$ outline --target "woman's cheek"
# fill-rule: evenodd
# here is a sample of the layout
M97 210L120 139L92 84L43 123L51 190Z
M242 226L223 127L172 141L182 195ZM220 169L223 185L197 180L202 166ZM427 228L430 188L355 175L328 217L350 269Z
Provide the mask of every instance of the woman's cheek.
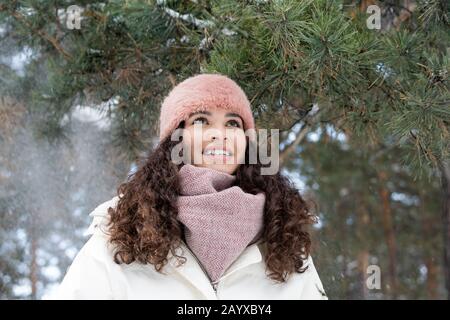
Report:
M182 152L187 152L190 156L190 161L193 162L194 160L195 152L196 154L194 139L194 130L191 128L187 128L189 129L185 129L183 136L183 145L184 151Z
M239 162L239 160L243 160L245 157L246 144L247 144L246 140L246 136L242 130L236 130L235 140L234 140L236 159L237 163L243 163L243 161Z

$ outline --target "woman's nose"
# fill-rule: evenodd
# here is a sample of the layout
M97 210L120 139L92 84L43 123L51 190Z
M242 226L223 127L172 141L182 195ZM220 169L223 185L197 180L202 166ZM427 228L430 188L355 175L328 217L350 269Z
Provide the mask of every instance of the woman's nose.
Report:
M211 138L212 140L216 140L218 138L216 136L212 136ZM229 138L225 137L224 136L223 140L227 140Z
M210 138L213 140L219 139L214 135ZM227 137L225 136L223 136L223 140L227 140Z
M215 128L210 128L210 140L213 141L220 139L227 140L226 132L226 128L220 127L213 127Z

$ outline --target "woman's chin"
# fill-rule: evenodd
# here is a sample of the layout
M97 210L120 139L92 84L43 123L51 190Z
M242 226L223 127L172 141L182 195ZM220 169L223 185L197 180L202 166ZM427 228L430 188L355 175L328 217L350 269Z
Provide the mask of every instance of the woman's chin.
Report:
M222 172L230 174L233 174L238 166L238 164L229 164L207 163L203 163L199 165L196 166L198 166L216 170Z

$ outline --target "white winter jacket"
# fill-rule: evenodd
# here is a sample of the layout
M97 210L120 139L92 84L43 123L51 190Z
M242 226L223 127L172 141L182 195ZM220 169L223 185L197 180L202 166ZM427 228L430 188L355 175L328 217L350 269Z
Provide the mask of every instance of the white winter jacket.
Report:
M177 254L188 258L183 265L176 267L177 260L169 253L169 263L163 267L164 274L157 272L153 265L134 262L130 264L116 264L113 260L113 251L111 245L107 243L108 237L101 229L107 221L107 209L116 205L118 197L103 203L89 214L94 218L86 233L90 237L78 253L58 287L47 299L165 299L170 300L193 299L222 300L222 299L253 300L282 299L288 300L307 299L327 299L320 279L314 265L311 257L307 260L308 268L304 273L295 273L284 283L279 283L269 278L265 273L265 264L263 258L263 246L258 242L247 247L235 261L231 264L217 283L211 284L200 263L184 242L181 247L177 248Z

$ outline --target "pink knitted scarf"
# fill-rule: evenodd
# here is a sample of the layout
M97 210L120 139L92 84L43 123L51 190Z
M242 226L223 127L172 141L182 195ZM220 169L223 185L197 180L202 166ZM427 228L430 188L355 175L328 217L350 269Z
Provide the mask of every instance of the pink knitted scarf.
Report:
M256 242L262 234L265 193L261 192L255 195L245 192L238 186L233 186L236 176L209 168L199 167L189 164L184 164L178 172L182 191L177 200L178 214L178 220L184 225L186 244L202 264L212 282L217 281L249 244Z

